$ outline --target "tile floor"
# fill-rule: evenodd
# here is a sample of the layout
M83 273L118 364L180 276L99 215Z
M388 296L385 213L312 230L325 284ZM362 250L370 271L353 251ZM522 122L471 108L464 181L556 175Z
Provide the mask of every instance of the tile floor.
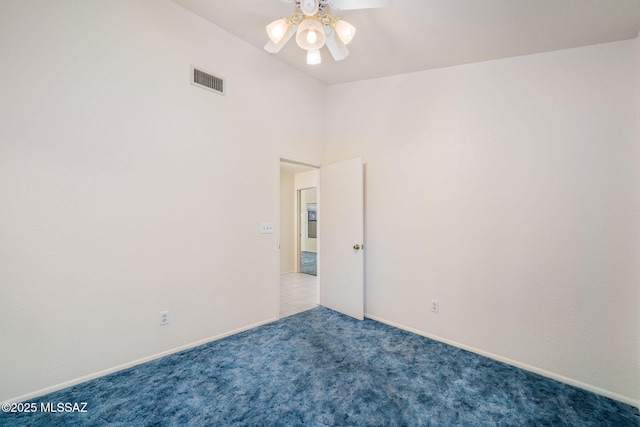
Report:
M319 297L318 290L317 277L311 275L299 273L289 273L280 276L280 316L281 318L302 312L318 306Z

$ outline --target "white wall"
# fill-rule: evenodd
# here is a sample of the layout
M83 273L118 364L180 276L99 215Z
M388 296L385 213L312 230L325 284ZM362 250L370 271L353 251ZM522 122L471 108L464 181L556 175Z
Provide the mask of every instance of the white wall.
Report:
M276 308L277 264L277 235L260 235L260 222L275 222L278 178L275 163L281 155L319 164L322 131L300 141L299 135L306 134L304 124L283 114L291 98L325 99L323 86L167 0L54 1L38 0L5 0L0 3L0 295L0 337L0 401L25 395L202 340L277 318ZM227 77L228 96L223 97L188 84L190 63ZM324 102L310 105L312 116L324 118ZM170 310L170 325L159 327L159 312Z
M639 243L639 158L637 79L637 41L622 42L429 71L329 87L327 98L327 134L324 164L363 155L366 165L366 311L368 315L459 344L631 402L640 400ZM430 313L430 300L440 300L440 314Z
M280 236L280 274L292 273L297 271L296 264L296 217L297 213L296 204L295 174L282 169L280 172Z
M318 186L318 175L319 171L316 169L305 172L295 174L295 186L296 190L299 190L307 188L314 188Z

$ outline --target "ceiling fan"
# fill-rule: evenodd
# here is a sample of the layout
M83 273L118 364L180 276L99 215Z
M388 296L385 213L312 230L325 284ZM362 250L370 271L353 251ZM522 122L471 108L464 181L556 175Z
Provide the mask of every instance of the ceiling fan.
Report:
M320 48L326 45L334 60L341 61L349 55L349 51L346 45L350 43L354 36L356 31L354 26L339 18L335 18L326 13L327 9L348 10L384 7L390 4L392 0L281 0L290 3L295 3L299 12L295 12L288 18L282 18L270 23L266 28L270 40L264 47L267 52L278 53L287 42L295 35L298 46L307 51L307 64L312 65L321 63Z

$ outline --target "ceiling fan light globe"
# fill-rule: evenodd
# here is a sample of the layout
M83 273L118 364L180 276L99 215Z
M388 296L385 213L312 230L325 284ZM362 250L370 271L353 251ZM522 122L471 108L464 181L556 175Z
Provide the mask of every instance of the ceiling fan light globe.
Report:
M311 44L314 44L317 40L317 33L313 30L309 30L306 37L308 42Z
M288 23L285 19L281 18L271 23L266 27L267 33L269 37L273 42L277 44L281 40L285 34L288 27Z
M342 42L346 45L350 43L354 36L356 32L356 28L352 25L345 21L341 20L337 20L335 26L335 30L338 36Z
M318 50L325 44L326 38L323 25L317 18L307 18L300 23L296 34L296 42L301 49L308 50ZM315 33L313 37L308 34L312 31ZM311 40L315 40L312 43ZM315 39L312 38L315 36Z
M320 52L317 48L316 50L308 50L307 53L307 64L310 65L316 65L321 63L321 56Z

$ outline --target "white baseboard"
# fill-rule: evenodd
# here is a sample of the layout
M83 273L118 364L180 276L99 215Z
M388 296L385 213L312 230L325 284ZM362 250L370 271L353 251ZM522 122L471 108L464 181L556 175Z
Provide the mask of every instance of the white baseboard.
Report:
M103 370L45 388L7 400L6 403L16 403L30 400L41 396L50 393L113 373L160 358L189 349L214 341L266 324L270 323L277 320L277 318L273 318L230 331L222 334L200 340L133 361Z
M418 330L414 328L394 322L372 315L365 313L365 317L419 335L459 348L517 367L540 375L548 378L580 388L630 405L640 408L640 400L636 400L568 377L567 377L539 368L491 353L472 347Z
M558 381L587 390L606 397L640 408L640 401L576 380L542 369L456 342L415 329L407 326L365 313L365 317L404 330L475 353ZM8 403L16 403L30 400L52 392L66 388L147 362L172 354L227 337L277 320L273 318L221 334L194 342L104 370L45 388L7 400Z

